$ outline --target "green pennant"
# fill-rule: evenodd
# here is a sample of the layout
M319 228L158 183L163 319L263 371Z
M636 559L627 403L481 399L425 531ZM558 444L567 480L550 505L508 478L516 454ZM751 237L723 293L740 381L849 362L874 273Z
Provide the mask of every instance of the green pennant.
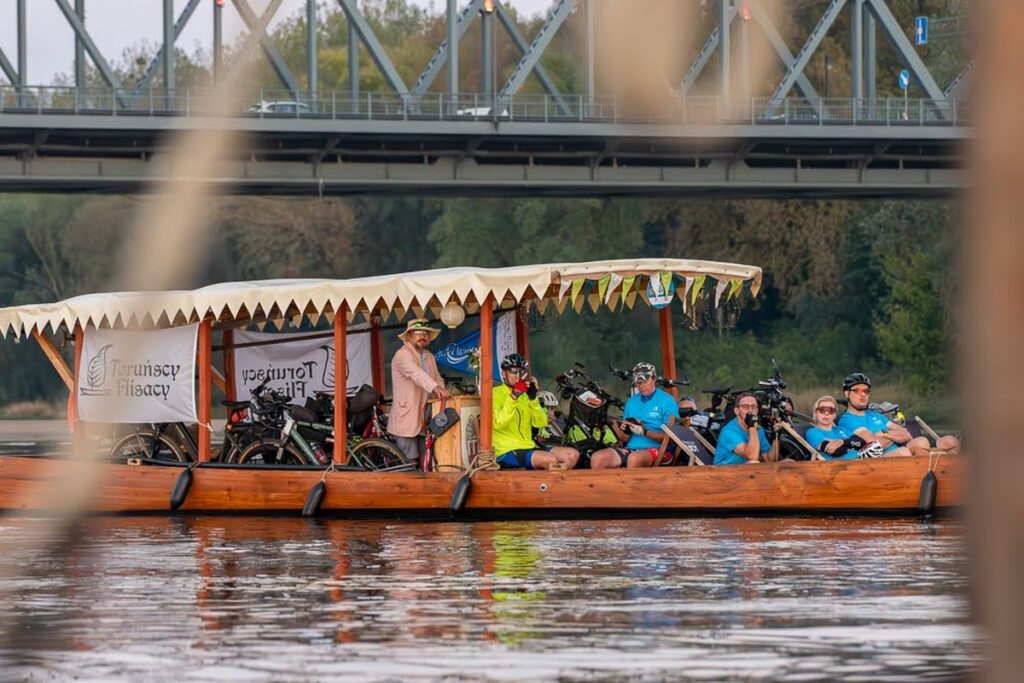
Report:
M631 275L624 278L622 282L621 297L624 307L627 298L634 285L636 279L636 275Z
M742 279L736 279L731 281L729 291L727 297L727 302L736 296L742 287L743 283Z
M605 296L611 279L611 274L609 273L602 277L597 283L599 300L602 302L605 300Z
M585 282L585 279L581 278L573 281L570 290L570 298L573 306L575 307L576 301Z
M673 273L669 272L662 272L660 275L660 279L662 286L662 291L667 294L669 290L673 277Z
M695 276L690 292L690 301L691 305L695 305L696 300L706 281L706 275L701 275Z

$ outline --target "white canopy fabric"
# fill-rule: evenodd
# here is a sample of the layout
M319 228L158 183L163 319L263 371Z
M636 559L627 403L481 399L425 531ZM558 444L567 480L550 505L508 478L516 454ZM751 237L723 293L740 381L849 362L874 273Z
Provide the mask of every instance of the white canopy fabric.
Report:
M104 328L173 327L212 318L216 327L238 327L283 318L332 316L344 305L348 318L395 315L401 320L410 310L421 316L426 308L437 315L443 305L453 301L474 313L489 294L502 306L534 303L542 309L552 302L562 310L568 301L588 301L594 309L602 303L613 305L621 297L630 307L638 293L646 301L645 290L650 279L679 282L675 294L682 300L688 291L693 297L711 278L719 283L719 296L724 285L732 283L732 293L748 280L755 295L761 286L762 270L755 266L682 259L628 259L607 261L532 265L500 268L459 267L343 280L321 279L285 279L217 284L191 291L96 293L52 303L0 308L0 336L25 335L38 331L73 330L75 326Z

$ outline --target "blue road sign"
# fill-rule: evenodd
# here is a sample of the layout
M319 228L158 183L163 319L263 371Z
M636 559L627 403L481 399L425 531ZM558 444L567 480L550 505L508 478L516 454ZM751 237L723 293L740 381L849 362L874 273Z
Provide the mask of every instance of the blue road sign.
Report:
M918 46L927 44L928 40L928 17L924 16L918 16L915 21L915 41Z
M899 87L904 90L908 89L910 82L910 74L908 70L904 69L898 74L898 79Z

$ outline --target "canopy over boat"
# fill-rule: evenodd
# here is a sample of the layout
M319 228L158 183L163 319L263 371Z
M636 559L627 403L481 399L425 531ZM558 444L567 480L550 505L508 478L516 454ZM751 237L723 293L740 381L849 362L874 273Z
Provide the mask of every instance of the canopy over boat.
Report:
M584 301L596 310L601 304L632 306L637 298L647 302L647 285L651 279L666 286L672 281L676 297L685 300L714 285L716 296L736 293L746 281L755 295L761 286L762 270L754 266L684 259L625 259L593 262L544 264L498 268L458 267L352 279L285 279L217 284L191 291L99 293L85 295L54 303L17 306L0 309L0 336L22 336L65 328L173 327L212 319L215 327L235 327L300 316L333 318L335 310L347 310L347 318L396 315L401 320L409 310L421 316L426 308L438 315L445 304L456 302L472 314L489 295L500 307L534 305L543 311L550 303L561 309L571 301L579 308Z

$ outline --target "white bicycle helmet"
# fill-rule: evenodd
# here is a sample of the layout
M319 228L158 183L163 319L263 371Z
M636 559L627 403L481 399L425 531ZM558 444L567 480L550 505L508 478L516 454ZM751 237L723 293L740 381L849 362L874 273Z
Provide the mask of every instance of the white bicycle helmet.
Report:
M540 405L546 408L557 408L559 404L557 397L551 391L542 391L537 393L537 399L540 403Z

